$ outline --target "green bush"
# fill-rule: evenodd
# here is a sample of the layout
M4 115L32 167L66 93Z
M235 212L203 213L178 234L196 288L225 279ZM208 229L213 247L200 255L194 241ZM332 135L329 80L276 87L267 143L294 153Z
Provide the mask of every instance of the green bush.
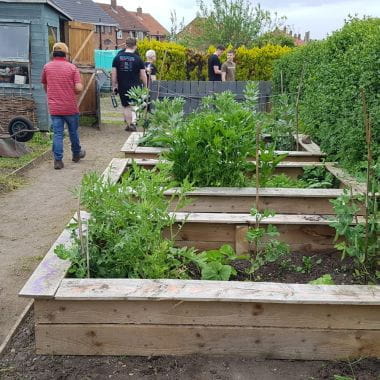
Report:
M364 88L371 117L373 129L373 151L375 159L379 159L380 149L380 62L379 57L380 35L380 18L370 18L362 20L352 19L343 28L322 41L317 41L293 50L276 61L273 76L275 92L280 92L281 80L281 71L283 75L284 90L289 93L296 93L303 68L304 74L300 107L300 119L303 130L310 135L328 155L329 160L338 161L346 168L355 172L361 168L366 157L365 133L363 120L362 103L360 96L360 88Z
M171 42L162 42L146 39L138 42L138 49L142 57L145 57L146 51L152 49L156 51L157 57L158 78L164 80L208 80L208 57L215 51L215 47L210 46L207 52L189 49L179 44ZM241 47L236 50L236 61L237 65L236 76L236 80L270 80L274 62L279 58L291 50L288 46L267 45L260 48L256 47L251 49ZM226 60L226 51L221 58L222 62ZM227 50L233 48L230 45Z

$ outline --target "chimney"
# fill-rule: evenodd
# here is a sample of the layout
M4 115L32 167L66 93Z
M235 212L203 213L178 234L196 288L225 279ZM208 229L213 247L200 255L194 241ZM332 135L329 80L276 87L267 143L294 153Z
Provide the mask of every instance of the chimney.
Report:
M117 0L111 0L111 7L116 10L117 6Z
M310 38L310 31L309 31L305 33L304 41L307 42L309 42Z
M140 14L142 14L142 7L138 7L137 9L137 13Z

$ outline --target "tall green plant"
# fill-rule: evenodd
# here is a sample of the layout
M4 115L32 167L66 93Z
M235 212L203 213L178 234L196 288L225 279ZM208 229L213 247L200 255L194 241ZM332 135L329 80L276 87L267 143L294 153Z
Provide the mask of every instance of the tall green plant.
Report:
M83 206L91 214L86 235L88 242L90 273L91 277L104 278L188 278L187 273L183 263L173 254L174 244L174 236L170 233L168 238L163 237L163 229L172 230L172 226L175 222L174 216L169 213L169 202L164 195L164 191L176 185L169 179L168 169L161 165L158 171L148 171L134 166L132 171L124 177L121 183L114 184L105 182L103 178L94 173L88 174L83 179L80 192ZM63 259L69 259L72 264L68 272L75 277L85 277L87 273L87 261L82 249L83 245L76 233L79 223L75 223L70 226L72 231L73 245L69 248L60 245L56 249L56 254ZM178 207L184 206L184 192L190 190L190 186L185 182L179 195L180 200Z

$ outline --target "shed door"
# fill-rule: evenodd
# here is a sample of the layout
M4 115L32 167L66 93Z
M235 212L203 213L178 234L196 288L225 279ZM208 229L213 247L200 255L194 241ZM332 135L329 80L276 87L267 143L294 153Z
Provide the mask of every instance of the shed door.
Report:
M95 75L94 52L94 39L95 25L71 21L68 24L68 43L71 61L78 67L81 73L82 81L84 88L83 93L79 95L79 108L81 114L90 115L98 115L98 94Z

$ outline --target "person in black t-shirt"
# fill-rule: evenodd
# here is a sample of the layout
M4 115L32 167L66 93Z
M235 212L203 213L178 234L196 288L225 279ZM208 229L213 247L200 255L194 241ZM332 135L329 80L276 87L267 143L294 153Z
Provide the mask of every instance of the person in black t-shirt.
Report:
M133 110L130 104L130 100L127 93L132 87L137 87L143 85L147 88L147 78L144 63L141 59L135 52L137 45L136 38L128 38L126 41L126 48L123 52L119 52L113 61L112 68L112 88L114 93L119 93L120 98L122 105L124 108L124 120L126 123L126 130L136 130L136 126L132 125L133 117Z
M212 81L222 81L221 62L219 58L221 56L225 49L223 46L219 45L216 50L215 53L210 56L208 60L208 72L209 80Z
M148 81L148 88L151 83L151 82L156 80L157 70L157 69L154 63L156 62L156 52L153 50L148 50L146 53L146 58L145 67L147 75Z

